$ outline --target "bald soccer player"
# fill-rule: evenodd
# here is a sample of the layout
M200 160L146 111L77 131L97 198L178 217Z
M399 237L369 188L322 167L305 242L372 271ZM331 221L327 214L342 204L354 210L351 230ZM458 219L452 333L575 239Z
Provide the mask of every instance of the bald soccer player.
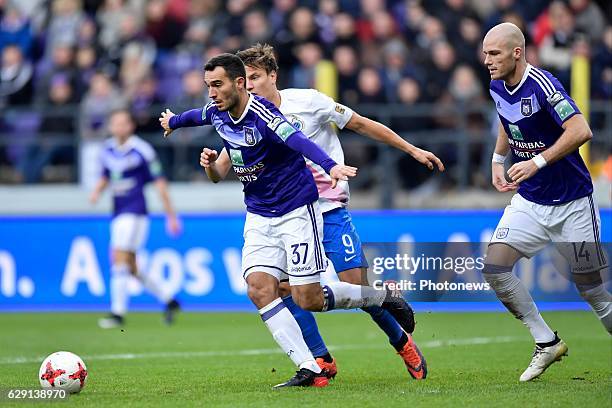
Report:
M588 302L609 333L612 333L612 298L602 282L600 271L608 266L600 241L600 221L598 209L592 198L593 187L589 173L578 151L579 147L592 138L592 133L584 117L558 80L548 72L530 65L525 59L525 39L519 28L509 23L502 23L492 28L486 35L483 42L484 62L491 75L490 91L500 119L498 137L492 161L492 183L499 192L517 191L506 208L487 249L484 276L500 300L513 315L527 326L536 343L531 363L520 377L520 381L529 381L541 375L551 364L567 355L568 347L544 321L526 287L512 272L513 267L520 258L533 256L552 241L571 266L571 278L583 299ZM507 173L511 181L506 181L504 165L510 150L514 161Z

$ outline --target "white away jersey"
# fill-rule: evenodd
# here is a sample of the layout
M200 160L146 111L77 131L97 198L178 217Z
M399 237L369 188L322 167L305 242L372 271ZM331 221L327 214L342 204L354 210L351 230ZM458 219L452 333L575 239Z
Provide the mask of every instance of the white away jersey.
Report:
M279 109L291 124L324 150L331 158L339 164L344 164L344 154L333 124L337 125L341 130L347 124L353 113L351 109L336 102L326 95L314 89L292 89L280 90L281 102ZM331 189L331 178L320 166L305 158L307 166L312 173L316 183L319 195L319 202L322 213L330 210L348 205L349 197L349 187L347 181L339 181L335 189Z

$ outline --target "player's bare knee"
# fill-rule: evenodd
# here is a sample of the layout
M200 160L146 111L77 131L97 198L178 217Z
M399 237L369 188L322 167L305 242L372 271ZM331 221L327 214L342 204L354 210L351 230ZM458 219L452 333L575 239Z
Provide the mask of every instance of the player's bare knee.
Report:
M284 298L291 295L291 290L290 286L288 282L281 282L279 285L279 291L278 289L279 295L280 297Z
M277 298L278 298L278 284L274 277L264 273L257 272L252 274L247 277L247 294L251 301L259 308L261 308L269 304Z

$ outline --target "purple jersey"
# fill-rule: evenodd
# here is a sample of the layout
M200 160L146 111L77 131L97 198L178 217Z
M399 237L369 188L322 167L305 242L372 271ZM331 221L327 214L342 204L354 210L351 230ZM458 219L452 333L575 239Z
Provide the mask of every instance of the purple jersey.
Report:
M502 80L492 80L490 86L490 92L508 139L515 161L526 161L547 149L557 141L563 132L562 124L580 111L557 79L548 72L534 67L528 64L520 83L510 91ZM518 193L529 201L545 205L557 205L590 195L593 190L590 175L578 151L574 151L558 161L541 169L532 177L520 184Z
M122 145L118 145L114 138L106 141L101 156L103 175L109 179L114 202L113 217L124 213L141 214L147 214L146 203L143 190L147 183L161 176L161 166L151 145L137 136L132 136Z
M289 147L288 143L303 141L310 144L304 135L292 126L272 103L263 98L251 94L241 118L235 119L226 111L219 111L213 101L198 111L197 119L192 121L194 111L189 111L172 118L170 122L172 128L187 126L213 125L222 138L234 170L243 186L247 211L267 217L278 217L318 199L317 187L301 153ZM335 163L325 155L329 166Z

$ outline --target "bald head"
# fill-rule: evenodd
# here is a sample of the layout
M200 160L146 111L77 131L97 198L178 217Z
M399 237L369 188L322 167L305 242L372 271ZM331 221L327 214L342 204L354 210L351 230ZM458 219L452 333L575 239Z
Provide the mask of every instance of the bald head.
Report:
M519 79L526 67L525 52L525 39L523 34L517 26L511 23L506 22L494 26L486 35L483 41L483 52L485 56L484 62L489 70L492 80L501 79L512 85L518 76Z
M495 26L489 30L484 39L484 42L492 42L498 44L498 45L507 47L507 49L521 48L524 56L525 42L525 38L522 32L514 23L505 22Z

